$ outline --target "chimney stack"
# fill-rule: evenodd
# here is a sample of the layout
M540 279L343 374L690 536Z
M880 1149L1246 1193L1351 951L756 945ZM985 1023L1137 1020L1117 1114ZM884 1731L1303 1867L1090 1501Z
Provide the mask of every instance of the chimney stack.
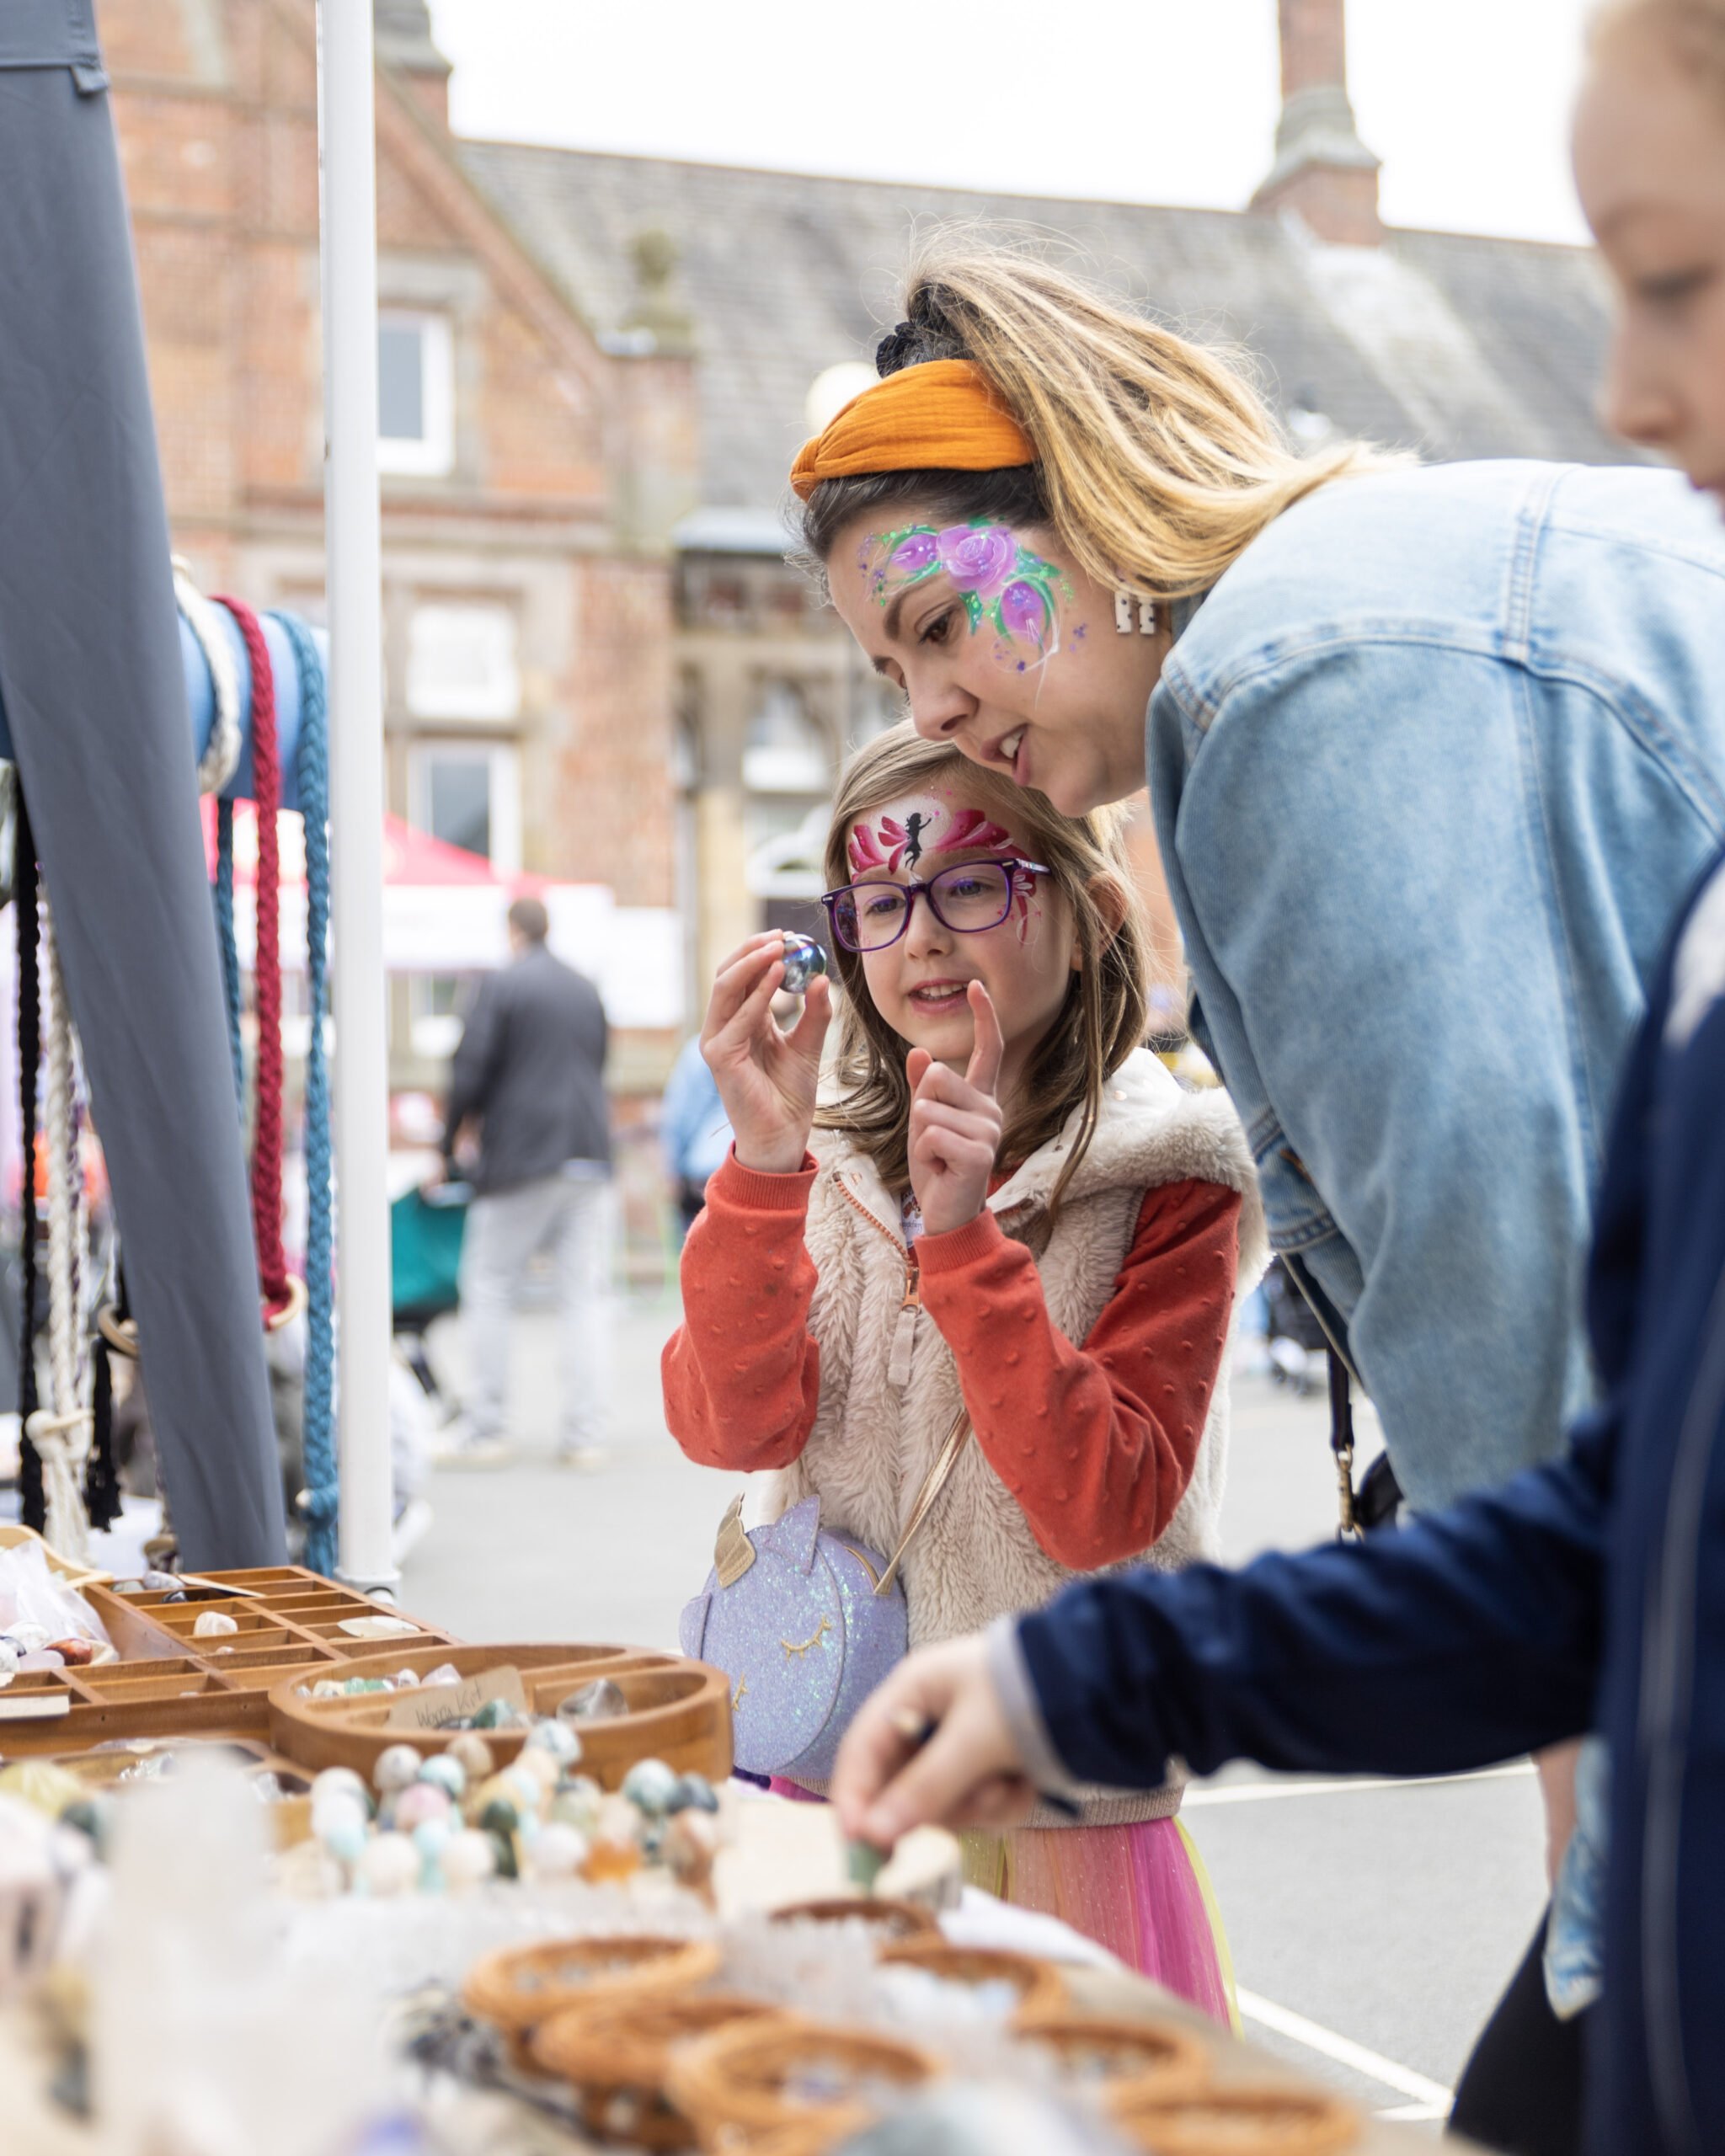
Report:
M1283 106L1276 132L1274 168L1251 200L1252 210L1270 214L1294 211L1319 240L1341 244L1375 245L1383 237L1378 207L1379 160L1360 141L1347 93L1344 0L1279 0Z
M444 129L448 125L448 80L452 69L435 45L427 0L373 0L376 53L379 62L393 69L403 78L425 110ZM344 0L344 4L355 4L355 0Z

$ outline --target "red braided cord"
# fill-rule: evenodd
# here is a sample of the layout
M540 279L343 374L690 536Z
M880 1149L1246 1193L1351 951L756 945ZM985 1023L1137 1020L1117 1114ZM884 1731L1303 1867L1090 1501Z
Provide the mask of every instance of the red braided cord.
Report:
M280 883L277 820L280 797L280 776L273 668L259 617L248 606L229 596L218 600L230 611L244 641L251 673L250 733L258 843L254 999L257 1028L256 1079L257 1101L251 1168L251 1198L260 1290L268 1318L278 1313L289 1301L288 1273L281 1227L283 1117L282 989L279 929Z

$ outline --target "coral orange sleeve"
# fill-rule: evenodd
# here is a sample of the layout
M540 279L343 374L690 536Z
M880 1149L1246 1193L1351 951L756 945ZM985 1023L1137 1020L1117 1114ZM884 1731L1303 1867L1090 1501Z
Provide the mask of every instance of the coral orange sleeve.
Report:
M799 1456L813 1428L819 1396L820 1356L806 1322L817 1278L803 1236L816 1165L809 1155L796 1174L762 1174L740 1166L733 1151L708 1183L706 1207L690 1228L680 1267L685 1320L662 1352L661 1371L666 1427L686 1456L698 1463L743 1472L784 1466Z
M954 1353L977 1439L995 1470L1021 1505L1040 1546L1058 1562L1082 1571L1122 1561L1150 1547L1166 1530L1188 1485L1226 1346L1237 1263L1238 1194L1225 1186L1190 1179L1149 1191L1112 1297L1081 1348L1067 1340L1050 1320L1033 1257L986 1213L963 1228L918 1241L922 1302Z

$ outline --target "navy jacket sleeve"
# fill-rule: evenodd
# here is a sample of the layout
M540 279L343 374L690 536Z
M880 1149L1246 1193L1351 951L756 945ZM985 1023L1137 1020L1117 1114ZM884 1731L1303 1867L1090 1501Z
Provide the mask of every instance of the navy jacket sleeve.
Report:
M1146 1571L1086 1581L1020 1624L1018 1637L1049 1735L1062 1762L1076 1779L1119 1787L1154 1787L1173 1758L1203 1773L1242 1756L1279 1769L1423 1774L1467 1769L1578 1733L1589 1725L1598 1676L1605 1508L1616 1408L1609 1405L1578 1427L1566 1459L1524 1473L1501 1489L1363 1544L1264 1557L1237 1573L1205 1565L1172 1576Z

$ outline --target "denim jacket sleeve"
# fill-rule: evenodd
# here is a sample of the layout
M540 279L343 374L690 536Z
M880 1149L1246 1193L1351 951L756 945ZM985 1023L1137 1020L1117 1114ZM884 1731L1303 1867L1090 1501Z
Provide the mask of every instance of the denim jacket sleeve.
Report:
M1579 1309L1581 1278L1614 1065L1638 1011L1639 981L1607 898L1573 896L1578 872L1548 844L1526 679L1513 662L1453 645L1361 639L1266 661L1237 680L1201 726L1174 693L1156 692L1149 745L1157 825L1203 1023L1250 1135L1276 1248L1297 1256L1348 1323L1351 1358L1380 1412L1398 1479L1416 1508L1430 1508L1558 1452L1566 1425L1591 1396ZM1585 691L1542 719L1573 728L1589 762L1589 787L1621 806L1634 845L1691 862L1708 842L1698 818ZM1610 863L1583 857L1584 873L1605 885Z

